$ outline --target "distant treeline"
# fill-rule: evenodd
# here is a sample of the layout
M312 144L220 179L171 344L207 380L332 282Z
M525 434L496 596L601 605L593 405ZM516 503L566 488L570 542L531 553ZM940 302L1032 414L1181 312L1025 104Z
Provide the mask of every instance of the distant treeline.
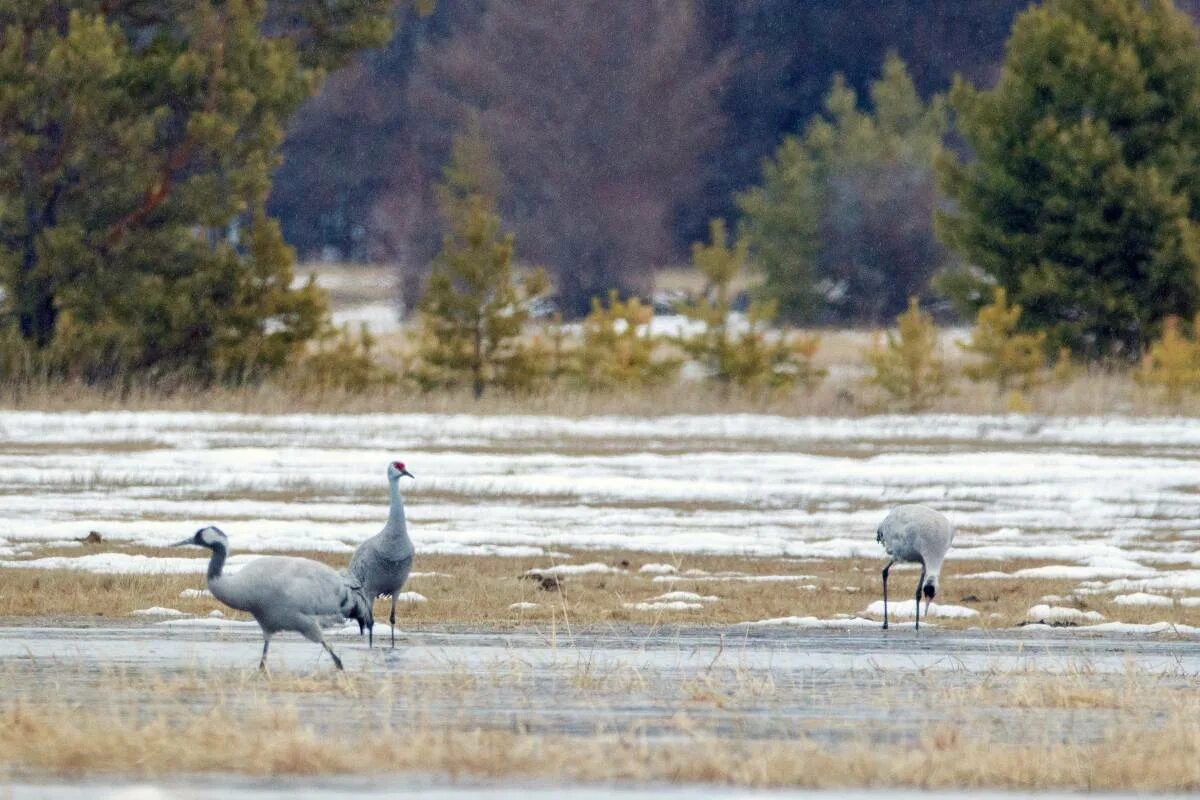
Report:
M512 145L495 142L509 184L502 196L504 217L517 231L522 256L579 277L579 286L560 286L578 310L615 285L627 290L644 289L647 265L681 262L712 216L736 217L735 194L760 180L762 159L772 154L785 134L801 133L810 117L819 112L835 72L863 96L890 49L904 59L922 97L946 90L957 72L978 86L993 83L1013 18L1028 0L669 0L617 0L582 4L571 0L440 0L428 18L407 13L387 47L366 53L330 78L322 92L302 109L290 129L269 204L300 257L395 261L409 270L409 303L441 236L431 188L439 179L452 137L472 111L487 114ZM583 271L565 267L570 262L591 262Z
M811 344L778 331L790 325L890 324L905 309L913 342L932 341L922 305L989 322L976 350L1002 353L1004 363L1157 361L1173 364L1175 395L1200 372L1200 37L1194 9L1166 0L1045 0L1008 19L1016 3L637 0L410 0L404 13L394 0L204 0L176 5L92 0L27 0L0 9L0 376L248 382L294 367L323 385L383 382L368 337L334 329L323 291L294 281L294 254L391 261L403 269L406 302L420 306L421 383L431 389L470 373L473 385L528 386L531 361L521 349L532 314L590 319L590 355L552 370L590 384L643 371L657 381L664 367L625 334L641 326L656 267L683 262L685 241L705 289L669 303L707 333L675 345L723 380L761 385L810 383ZM748 287L744 329L734 334L735 284ZM287 125L291 150L272 191Z

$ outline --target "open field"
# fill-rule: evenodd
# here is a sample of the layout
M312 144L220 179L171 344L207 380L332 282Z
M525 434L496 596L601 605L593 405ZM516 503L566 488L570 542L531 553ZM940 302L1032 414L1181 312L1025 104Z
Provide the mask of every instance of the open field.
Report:
M0 412L0 685L0 771L15 788L49 780L111 781L179 775L312 775L332 781L330 793L422 780L683 783L760 787L839 787L1196 789L1200 658L1199 421L1163 418L1060 418L938 415L828 419L757 415L691 416L264 415L172 412ZM348 672L337 676L320 648L287 634L272 644L270 676L253 671L261 645L256 625L203 595L204 552L162 547L211 522L230 534L233 569L261 552L292 553L343 566L356 543L377 530L386 514L384 464L403 458L418 479L403 483L418 558L401 611L398 649L368 648L353 625L328 633ZM889 507L907 501L946 510L959 529L928 629L878 630L880 550L873 531ZM896 570L893 614L902 615L917 573ZM277 784L255 783L244 796L263 796Z

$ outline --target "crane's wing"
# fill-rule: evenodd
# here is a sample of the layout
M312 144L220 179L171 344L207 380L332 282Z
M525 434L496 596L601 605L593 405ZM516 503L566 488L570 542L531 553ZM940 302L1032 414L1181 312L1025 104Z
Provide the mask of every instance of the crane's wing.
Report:
M370 555L376 547L375 543L381 534L376 534L362 542L356 549L351 559L347 572L361 583L365 584L368 578Z
M244 575L251 566L256 567L253 576L263 595L271 595L274 602L282 604L299 613L313 616L334 615L347 616L343 610L347 604L347 597L351 591L347 579L326 565L307 559L291 557L270 557L256 560L245 566L239 576Z

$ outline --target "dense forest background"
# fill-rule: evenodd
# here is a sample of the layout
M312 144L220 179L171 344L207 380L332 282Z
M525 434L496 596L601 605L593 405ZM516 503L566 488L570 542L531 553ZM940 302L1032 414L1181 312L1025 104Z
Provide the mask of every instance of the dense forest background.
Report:
M616 286L625 291L646 291L652 267L685 261L688 243L703 237L709 217L738 218L737 194L761 179L763 162L788 134L802 133L821 106L836 73L865 100L889 50L900 54L922 98L946 91L956 73L980 87L994 83L1014 16L1029 4L1024 0L690 0L577 3L570 0L441 0L427 17L406 9L388 46L365 53L330 77L322 92L304 106L290 127L268 206L302 259L395 263L402 272L410 304L442 237L433 190L448 156L453 135L480 119L504 174L500 213L517 235L519 257L555 268L568 307ZM1196 16L1200 0L1176 3Z

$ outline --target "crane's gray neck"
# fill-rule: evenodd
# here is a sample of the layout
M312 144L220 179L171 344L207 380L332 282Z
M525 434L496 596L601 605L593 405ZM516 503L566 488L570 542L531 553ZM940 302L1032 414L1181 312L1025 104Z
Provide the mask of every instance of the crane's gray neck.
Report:
M395 480L390 480L390 509L386 532L391 536L400 539L406 544L410 541L407 533L406 518L403 499L399 490L399 476Z
M211 582L221 577L224 564L227 557L227 549L225 545L219 541L211 545L212 553L208 567L207 574L207 580Z

